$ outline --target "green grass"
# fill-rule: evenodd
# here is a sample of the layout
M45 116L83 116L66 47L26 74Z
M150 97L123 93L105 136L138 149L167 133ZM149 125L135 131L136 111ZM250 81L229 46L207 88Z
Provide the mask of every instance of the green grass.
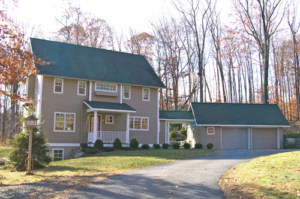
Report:
M91 176L88 178L105 174L104 176L108 176L120 173L153 165L184 159L200 156L205 156L216 153L221 152L221 150L204 150L192 149L188 150L184 149L175 150L171 149L157 149L144 150L138 149L140 150L119 150L111 152L105 152L92 156L56 162L52 162L47 168L33 171L35 175L23 177L25 172L11 172L7 170L0 170L0 181L4 184L20 184L28 182L33 182L69 176Z
M297 191L300 191L300 152L293 152L283 153L257 158L245 163L233 167L224 174L219 183L225 194L226 198L293 198L297 198Z

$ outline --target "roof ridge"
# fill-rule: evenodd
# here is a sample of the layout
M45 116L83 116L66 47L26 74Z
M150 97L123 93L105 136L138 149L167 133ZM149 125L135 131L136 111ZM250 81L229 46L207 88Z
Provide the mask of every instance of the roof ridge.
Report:
M113 52L117 53L121 53L130 55L139 56L145 57L145 56L137 54L130 53L126 52L118 51L106 49L93 47L84 45L80 45L69 43L58 41L53 40L49 40L38 38L36 38L30 37L30 41L31 39L38 40L42 40L48 42L52 42L64 44L69 45L81 47L89 48L97 50L101 50Z

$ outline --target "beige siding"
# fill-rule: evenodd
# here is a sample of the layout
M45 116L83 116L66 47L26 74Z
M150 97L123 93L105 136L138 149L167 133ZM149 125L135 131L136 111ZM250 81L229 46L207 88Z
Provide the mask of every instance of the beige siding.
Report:
M86 100L88 95L84 96L77 95L77 84L78 80L68 79L64 79L64 83L63 94L59 94L53 93L54 79L53 77L44 76L43 81L43 90L42 113L42 121L46 121L43 127L46 133L47 131L47 136L49 143L80 143L82 136L81 132L84 131L83 127L86 120L85 115L82 115L84 107L83 104L83 100ZM75 132L54 132L54 112L62 112L75 113L76 115L75 128Z
M253 149L276 149L277 147L277 128L252 128L252 143Z
M30 75L28 78L28 97L32 98L33 99L35 95L35 81L36 75Z
M222 130L222 138L223 142L222 145L222 149L248 149L248 129L246 128L240 128L236 127L228 128L223 127Z
M138 140L140 144L145 144L143 143L152 144L157 143L157 135L158 113L158 89L156 88L151 88L150 91L150 101L143 101L142 98L142 87L135 86L131 86L131 98L132 99L128 100L123 99L123 103L126 103L132 107L138 112L129 114L132 116L142 116L149 117L149 131L140 131L130 130L130 140L134 138Z
M161 122L160 120L160 128L159 137L160 135L159 142L161 144L166 143L165 136L165 129L166 131L165 126L166 122L162 120Z

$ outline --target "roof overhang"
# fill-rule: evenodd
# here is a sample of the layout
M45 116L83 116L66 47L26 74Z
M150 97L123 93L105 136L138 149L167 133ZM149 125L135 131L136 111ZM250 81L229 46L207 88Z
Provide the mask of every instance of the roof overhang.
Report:
M161 118L158 120L164 121L179 122L195 122L195 120L191 119L173 119Z
M101 108L95 108L94 106L94 108L88 104L88 103L84 101L83 103L89 108L86 112L102 111L105 112L120 113L136 113L136 111L134 110L127 110L117 109Z
M196 126L201 126L205 127L209 126L214 127L252 127L267 128L276 128L283 127L281 128L286 127L291 127L288 125L242 125L226 124L196 124Z

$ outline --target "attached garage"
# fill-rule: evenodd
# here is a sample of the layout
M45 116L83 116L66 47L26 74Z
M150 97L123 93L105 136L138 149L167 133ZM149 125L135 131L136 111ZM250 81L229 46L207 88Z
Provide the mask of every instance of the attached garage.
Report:
M222 149L247 149L248 147L248 137L247 128L222 128Z
M256 150L267 149L276 149L277 147L277 128L252 128L252 149Z

